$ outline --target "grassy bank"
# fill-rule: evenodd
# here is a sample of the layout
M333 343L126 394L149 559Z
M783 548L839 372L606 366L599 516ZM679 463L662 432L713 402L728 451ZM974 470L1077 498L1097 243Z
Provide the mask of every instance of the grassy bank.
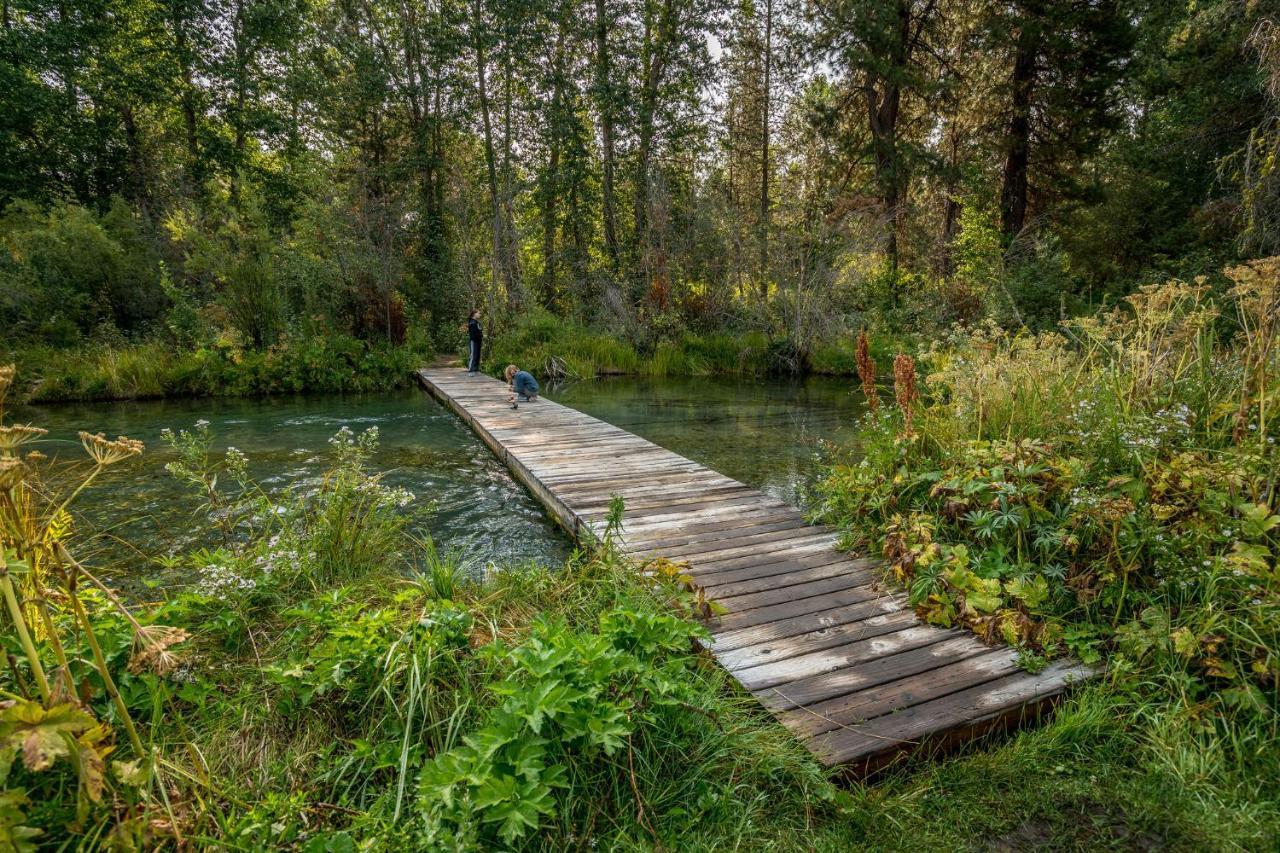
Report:
M16 394L32 402L101 401L171 397L258 396L303 392L368 392L409 386L412 372L431 357L426 347L373 345L342 335L333 336L289 339L265 350L216 346L182 349L163 342L90 346L77 349L31 348L11 354L19 365L24 382Z
M1071 698L1045 727L973 745L960 756L896 767L872 783L838 783L693 643L700 634L687 593L643 577L605 545L559 566L512 566L483 578L434 546L406 536L399 508L431 497L386 488L368 465L377 434L340 432L331 443L332 467L321 489L265 491L250 479L238 450L214 457L206 426L169 436L178 454L169 472L190 485L192 508L222 535L222 547L172 556L190 582L125 606L97 584L96 568L74 563L74 529L57 509L77 483L26 452L40 436L25 429L4 433L0 526L7 566L3 643L12 663L0 676L6 700L0 711L0 838L26 850L34 844L326 851L428 849L926 849L934 847L1256 849L1279 830L1273 766L1227 743L1211 721L1141 686L1156 670L1110 678ZM126 477L137 445L88 437L92 477Z
M689 331L638 344L620 335L583 327L542 312L534 312L493 337L484 363L487 370L498 374L507 363L514 363L545 376L564 376L570 378L590 378L601 375L688 376L759 376L805 373L851 376L856 372L854 335L833 336L832 340L812 342L800 348L787 339L749 330L732 330L697 333ZM906 344L902 337L877 336L877 345L886 348L877 354L885 357Z

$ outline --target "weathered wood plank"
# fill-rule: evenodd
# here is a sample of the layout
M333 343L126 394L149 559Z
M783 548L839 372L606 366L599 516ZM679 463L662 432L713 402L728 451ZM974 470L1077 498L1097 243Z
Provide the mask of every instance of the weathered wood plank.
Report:
M1067 661L1055 663L1039 673L1021 673L877 717L861 725L844 727L822 734L805 742L825 764L832 765L855 761L896 746L919 746L924 738L962 726L971 727L1008 711L1035 704L1038 700L1060 694L1070 683L1090 677L1093 671L1081 664Z
M884 589L875 560L854 558L835 549L835 531L810 525L796 508L631 433L544 398L510 409L505 383L453 369L419 371L419 380L434 397L465 422L572 535L600 534L615 496L623 499L625 509L618 547L642 561L662 557L688 563L690 576L720 608L707 622L710 653L826 763L884 761L917 739L960 738L1005 715L1062 692L1070 678L1089 671L1068 661L1035 676L1019 671L1012 650L989 648L971 635L921 624L902 594Z
M868 668L863 669L863 688L855 692L778 713L778 719L799 735L809 737L851 725L984 683L1019 671L1016 652L1010 649L993 650L947 640L946 665L938 666L941 644L885 659L894 663L893 667L883 667L896 679L873 685Z

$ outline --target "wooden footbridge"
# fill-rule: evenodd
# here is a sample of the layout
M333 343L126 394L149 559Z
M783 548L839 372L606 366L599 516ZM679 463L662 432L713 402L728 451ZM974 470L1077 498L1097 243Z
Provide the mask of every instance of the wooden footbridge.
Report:
M713 656L824 763L868 771L923 743L946 745L1033 715L1091 670L1073 661L1056 662L1037 674L1019 669L1012 649L988 647L971 634L922 624L902 595L880 585L875 560L857 559L836 550L833 531L810 525L795 508L615 426L544 398L511 410L503 382L453 367L419 371L422 387L469 425L571 534L600 533L612 495L622 496L626 508L620 548L634 558L688 561L690 576L724 612L708 621Z

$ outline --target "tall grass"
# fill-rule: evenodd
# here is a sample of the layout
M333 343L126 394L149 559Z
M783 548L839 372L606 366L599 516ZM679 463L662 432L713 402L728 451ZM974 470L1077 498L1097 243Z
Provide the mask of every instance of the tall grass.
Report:
M822 488L825 514L845 527L847 540L882 552L922 618L939 625L965 625L988 640L1018 645L1028 666L1069 654L1106 667L1109 701L1138 734L1125 750L1145 756L1147 773L1165 787L1193 791L1201 819L1221 819L1232 802L1261 821L1276 820L1265 790L1280 783L1280 585L1276 584L1280 540L1280 431L1265 412L1280 392L1280 348L1273 343L1280 318L1280 258L1225 271L1236 287L1217 295L1198 283L1171 282L1142 289L1115 312L1072 322L1060 333L1011 333L991 326L959 330L920 354L922 400L907 390L918 376L905 355L894 362L898 407L867 416L862 426L862 459L832 467Z
M623 338L586 329L543 313L536 313L496 338L486 358L486 369L497 374L507 363L514 363L544 376L582 378L618 374L655 376L761 376L784 370L776 356L784 348L760 331L720 331L704 333L685 332L672 339L659 340L646 352Z
M312 339L286 339L265 351L213 346L184 351L158 341L130 344L113 344L72 349L34 348L16 352L26 380L18 396L37 402L128 400L168 397L251 396L304 392L356 392L408 387L414 370L422 365L430 353L416 346L387 347L369 344L341 335Z

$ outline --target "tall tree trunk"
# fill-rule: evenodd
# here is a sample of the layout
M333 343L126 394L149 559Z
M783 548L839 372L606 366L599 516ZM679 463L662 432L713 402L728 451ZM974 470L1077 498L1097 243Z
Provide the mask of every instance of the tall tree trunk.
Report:
M1028 203L1031 106L1037 69L1038 34L1033 23L1024 22L1018 38L1011 80L1011 113L1006 135L1006 151L1000 200L1002 228L1006 238L1013 238L1025 225Z
M673 36L676 29L674 0L664 0L656 21L650 15L646 15L644 25L642 68L643 84L638 116L636 170L634 207L635 227L634 244L645 280L650 279L654 271L649 268L656 258L652 248L652 236L649 232L650 170L658 97Z
M959 135L956 123L953 119L948 124L946 136L948 145L947 174L943 189L944 195L942 224L934 272L943 277L950 277L953 271L952 246L956 233L961 205L957 198L957 173L959 166Z
M513 311L519 309L523 302L517 256L513 204L512 127L513 91L514 82L511 61L511 49L509 45L502 53L503 87L503 150L501 222L505 254L503 259L507 286L508 307Z
M560 189L559 173L564 121L564 68L567 10L561 9L556 44L551 64L553 78L551 103L548 115L548 142L549 154L546 176L544 180L542 206L543 228L543 267L541 301L545 307L552 308L556 300L555 286L556 268L555 254L557 223L557 206Z
M186 22L182 12L182 0L171 0L171 20L174 31L174 43L181 81L179 104L184 124L186 152L186 179L197 196L203 186L204 176L200 158L195 92Z
M896 273L898 265L898 242L899 216L903 193L902 170L897 143L897 128L901 104L901 87L899 82L907 68L911 52L911 10L907 0L899 0L896 6L897 20L893 43L888 57L892 70L888 73L878 75L879 79L869 78L865 84L866 104L874 157L874 168L884 210L886 235L885 250L890 269ZM896 283L891 294L893 305L897 305L898 293Z
M129 197L136 203L143 218L149 218L150 211L147 173L140 135L133 109L128 103L121 106L121 117L125 132L127 152L130 166L129 189Z
M619 264L619 247L616 222L614 177L615 149L614 109L610 67L611 61L608 39L609 20L607 15L606 0L595 0L596 78L596 92L602 139L602 207L604 238L611 268L616 272Z
M763 298L767 299L769 284L769 232L770 218L769 195L770 173L770 120L773 10L773 0L765 0L765 33L763 63L761 170L759 225L760 231L760 283Z
M491 117L486 75L486 56L481 34L478 29L479 24L474 21L472 26L476 27L475 46L477 61L477 90L481 111L482 125L490 202L493 252L492 273L495 290L500 290L505 283L502 269L503 245L501 221L501 207L498 188L497 167L494 148Z
M240 170L244 160L247 132L245 124L245 111L247 100L248 51L245 43L244 20L244 0L235 0L233 22L233 31L236 79L234 83L235 104L233 126L234 165L231 178L230 193L233 204L239 204Z

